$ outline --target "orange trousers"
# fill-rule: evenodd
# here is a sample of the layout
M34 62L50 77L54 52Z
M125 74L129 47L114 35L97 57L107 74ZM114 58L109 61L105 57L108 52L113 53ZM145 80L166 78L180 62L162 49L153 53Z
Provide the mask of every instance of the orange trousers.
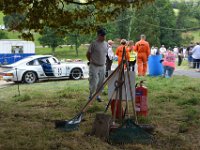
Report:
M148 62L148 58L146 54L142 53L144 54L138 54L137 58L138 72L138 76L145 76L147 71Z

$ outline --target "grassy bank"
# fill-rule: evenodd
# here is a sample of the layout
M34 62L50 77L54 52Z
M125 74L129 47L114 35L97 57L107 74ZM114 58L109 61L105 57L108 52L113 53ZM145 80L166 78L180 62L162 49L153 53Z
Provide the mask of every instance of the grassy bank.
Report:
M75 47L71 46L64 46L56 48L56 52L55 52L54 56L60 59L79 59L86 60L86 52L88 48L88 46L82 45L81 47L80 45L78 52L78 56L75 49ZM51 56L52 52L51 48L46 48L48 47L42 48L44 47L38 47L40 48L36 48L36 54L40 54L44 55L45 54L49 55L50 54Z
M25 84L19 84L20 93L20 97L19 94L17 85L2 89L0 89L0 149L68 149L72 150L83 149L81 150L90 149L104 150L111 149L115 150L124 149L130 150L137 149L143 150L158 149L166 150L175 149L180 149L184 150L193 149L199 149L200 145L199 141L200 135L200 131L199 127L200 123L200 103L199 99L200 95L200 79L193 79L186 77L175 76L171 79L167 79L158 77L145 77L145 84L148 88L149 92L148 94L149 114L148 118L139 118L139 122L155 125L156 128L154 133L155 141L152 145L135 145L131 144L123 145L110 145L107 143L94 136L88 136L86 133L90 132L97 112L103 111L108 101L107 94L102 95L105 101L102 103L95 102L87 111L84 116L85 121L81 121L80 130L68 133L59 131L54 129L54 120L61 119L68 119L73 117L83 107L87 100L88 94L88 80L82 80L77 81L67 80L61 81L43 82L29 85Z

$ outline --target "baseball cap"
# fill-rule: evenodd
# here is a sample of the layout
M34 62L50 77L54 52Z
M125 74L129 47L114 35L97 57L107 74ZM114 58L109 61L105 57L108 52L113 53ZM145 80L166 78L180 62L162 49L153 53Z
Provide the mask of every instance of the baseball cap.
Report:
M106 33L105 29L102 28L97 30L97 34L101 36L105 36L106 34Z

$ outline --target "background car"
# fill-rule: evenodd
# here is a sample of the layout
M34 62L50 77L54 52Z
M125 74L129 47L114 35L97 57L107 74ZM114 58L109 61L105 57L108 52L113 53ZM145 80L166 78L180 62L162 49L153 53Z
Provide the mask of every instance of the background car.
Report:
M5 65L1 66L1 71L0 75L3 80L9 81L20 82L29 83L33 83L39 80L52 79L57 79L70 78L76 80L83 78L88 78L88 66L83 62L61 62L55 57L51 55L34 55L25 58L14 63L9 65Z

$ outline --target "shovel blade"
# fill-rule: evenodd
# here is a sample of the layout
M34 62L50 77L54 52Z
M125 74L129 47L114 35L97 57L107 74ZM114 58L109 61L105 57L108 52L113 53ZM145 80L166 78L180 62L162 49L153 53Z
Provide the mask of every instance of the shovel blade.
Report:
M79 126L83 116L84 115L80 114L78 115L72 119L70 120L56 120L55 123L55 127L56 129L60 129L60 130L69 132L71 131L78 130L79 128Z

